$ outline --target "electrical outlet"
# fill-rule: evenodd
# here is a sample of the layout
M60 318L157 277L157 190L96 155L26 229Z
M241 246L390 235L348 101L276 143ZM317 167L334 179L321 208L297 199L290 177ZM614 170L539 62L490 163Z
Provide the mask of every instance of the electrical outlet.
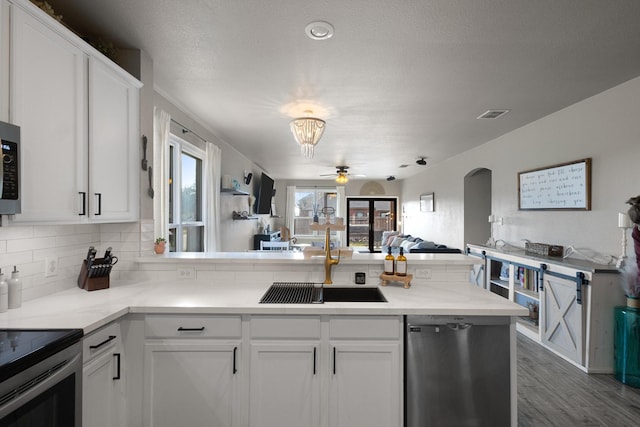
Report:
M45 261L45 269L44 273L45 277L49 277L54 276L58 274L58 258L46 258Z
M191 279L195 279L195 269L193 268L178 268L177 273L178 279L185 279L189 280Z
M426 279L428 280L432 279L432 270L430 269L416 269L416 278Z
M384 272L381 270L369 269L368 272L368 276L371 278L375 278L373 279L379 278L379 276Z

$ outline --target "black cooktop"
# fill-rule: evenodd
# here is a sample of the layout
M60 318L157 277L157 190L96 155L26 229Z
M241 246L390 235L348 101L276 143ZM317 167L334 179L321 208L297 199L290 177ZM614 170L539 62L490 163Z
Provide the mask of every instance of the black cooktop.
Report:
M83 331L79 329L35 330L0 329L0 383L30 367L71 345L79 341L83 335Z

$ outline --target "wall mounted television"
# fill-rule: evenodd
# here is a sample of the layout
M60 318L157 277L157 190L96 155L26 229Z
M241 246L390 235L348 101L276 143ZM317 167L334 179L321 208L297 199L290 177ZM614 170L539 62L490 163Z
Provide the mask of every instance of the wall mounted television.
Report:
M255 204L255 214L271 214L271 202L273 194L274 186L274 180L264 173L262 173L259 185L257 198Z

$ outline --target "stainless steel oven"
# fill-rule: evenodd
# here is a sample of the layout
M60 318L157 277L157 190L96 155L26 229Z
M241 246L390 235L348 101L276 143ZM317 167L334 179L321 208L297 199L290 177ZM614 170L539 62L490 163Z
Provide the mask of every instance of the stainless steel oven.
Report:
M82 330L0 330L0 427L19 427L23 426L38 427L80 427L82 423L82 350L81 344Z

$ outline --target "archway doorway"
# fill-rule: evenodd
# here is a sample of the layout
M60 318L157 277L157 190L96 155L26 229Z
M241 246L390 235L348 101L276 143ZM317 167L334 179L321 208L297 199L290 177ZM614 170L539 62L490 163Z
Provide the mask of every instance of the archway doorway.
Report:
M491 235L491 225L488 221L488 217L491 213L492 207L492 171L485 168L478 168L469 172L464 179L464 240L465 244L469 243L478 244L485 244Z

